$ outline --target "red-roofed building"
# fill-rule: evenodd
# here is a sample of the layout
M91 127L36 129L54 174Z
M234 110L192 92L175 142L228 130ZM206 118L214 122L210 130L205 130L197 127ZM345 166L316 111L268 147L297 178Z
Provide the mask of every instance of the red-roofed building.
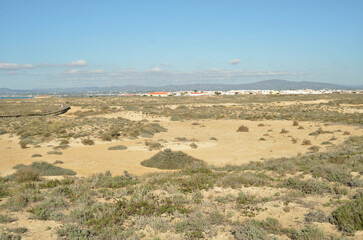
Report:
M168 92L150 92L149 91L148 96L164 96L164 97L168 96Z

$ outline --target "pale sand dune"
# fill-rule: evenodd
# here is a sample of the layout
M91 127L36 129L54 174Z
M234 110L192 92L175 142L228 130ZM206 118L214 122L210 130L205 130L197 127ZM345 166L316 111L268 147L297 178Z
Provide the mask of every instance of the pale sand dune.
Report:
M327 145L319 145L324 141L328 141L333 135L338 139L331 142L338 145L350 136L342 134L348 130L352 135L362 135L363 130L355 126L341 125L330 125L326 127L322 124L311 122L300 122L305 129L299 131L296 126L292 126L292 121L251 121L229 120L209 120L199 121L200 125L190 125L196 120L183 122L165 121L159 123L166 128L168 132L156 134L153 138L131 140L127 139L110 142L104 142L96 141L95 146L84 146L78 143L80 140L72 141L70 148L62 151L63 155L48 155L47 152L53 150L48 143L43 144L41 148L34 148L20 149L17 137L9 138L5 135L1 136L0 143L0 172L2 176L14 173L13 166L20 163L29 164L35 161L46 161L51 163L57 160L63 161L62 167L69 168L75 171L82 176L86 176L110 170L112 174L123 174L124 169L133 174L140 175L148 172L160 170L143 167L139 163L155 154L159 151L148 151L147 147L143 144L145 140L150 141L156 141L162 139L166 141L163 145L174 150L181 150L186 153L216 166L222 166L228 164L240 164L258 160L284 156L288 157L307 152L309 147L301 145L302 140L306 139L311 140L312 145L320 146L322 152ZM311 136L307 135L317 129L321 127L327 131L334 131L340 128L341 132ZM188 145L195 141L182 142L176 142L175 137L184 137L197 140L198 148L194 149ZM108 150L109 146L121 145L125 145L129 149L112 151ZM249 132L236 132L237 128L243 124L249 128ZM30 158L34 154L43 154L42 158ZM286 134L279 134L283 127L290 132ZM298 143L292 144L291 137L298 139ZM264 127L258 127L258 123L265 123ZM209 140L214 136L218 141ZM267 141L260 141L261 136ZM262 136L268 133L270 136ZM268 132L271 128L272 132Z

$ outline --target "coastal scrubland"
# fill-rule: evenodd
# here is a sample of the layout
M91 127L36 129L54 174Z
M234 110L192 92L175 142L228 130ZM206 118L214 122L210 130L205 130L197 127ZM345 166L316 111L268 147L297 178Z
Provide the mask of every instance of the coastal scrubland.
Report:
M363 156L363 131L362 127L363 99L360 94L329 94L322 95L251 96L247 95L204 97L104 97L0 100L0 116L18 111L23 113L48 111L68 101L72 108L65 114L57 116L0 118L0 239L252 239L363 239Z

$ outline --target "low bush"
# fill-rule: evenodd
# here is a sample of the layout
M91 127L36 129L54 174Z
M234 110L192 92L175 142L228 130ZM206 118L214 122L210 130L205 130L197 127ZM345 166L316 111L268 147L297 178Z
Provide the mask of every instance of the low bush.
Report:
M198 145L195 143L191 143L189 146L194 149L198 148Z
M36 172L38 175L43 176L49 176L70 175L75 175L77 174L73 170L62 168L46 162L34 162L30 165L28 166L21 164L23 165L17 165L12 168L18 169L17 173L15 173L16 178L18 178L18 171L25 171L28 175L32 175L29 173ZM23 175L23 174L24 173L20 174Z
M355 231L358 231L363 230L363 193L359 192L355 197L355 199L346 203L339 207L334 211L332 213L329 220L331 223L337 226L339 230L343 231L349 234L354 234Z
M237 132L248 132L249 130L249 128L243 125L241 125L237 130Z
M155 168L162 169L180 169L187 168L191 166L196 164L199 165L204 165L203 161L190 156L180 151L172 151L169 149L165 149L165 150L158 153L149 159L141 162L142 166Z
M232 234L236 240L263 240L267 239L267 232L258 224L254 221L248 221L242 224L240 223L235 223L232 229Z
M19 168L14 175L17 182L24 182L35 181L39 181L40 179L40 173L36 169L30 168Z
M318 211L311 211L305 215L305 221L309 223L316 222L321 222L319 223L326 222L328 220L327 216L320 210L316 210Z
M302 145L311 145L311 141L306 139L305 138L302 142Z
M108 150L125 150L128 148L126 146L120 145L116 145L118 146L113 146L108 148Z
M161 143L157 142L150 141L146 141L145 144L147 147L148 145L148 150L150 151L155 150L159 150L163 148L164 147Z
M314 180L310 180L304 181L299 179L295 177L296 178L289 178L285 181L284 186L288 188L295 189L297 189L306 194L314 194L331 193L334 191L333 190L329 183L325 181Z
M289 132L289 131L284 128L280 131L280 134L285 134Z
M63 153L59 151L50 151L46 153L49 155L62 155Z
M86 138L84 139L82 139L81 143L84 145L94 145L94 141L92 139Z
M40 154L34 154L30 157L34 158L38 157L42 157L42 155Z
M24 227L20 227L16 228L7 228L7 231L15 233L22 234L28 231L28 229Z
M308 150L310 150L311 152L315 152L314 153L319 151L320 147L318 146L314 146L316 145L309 147Z

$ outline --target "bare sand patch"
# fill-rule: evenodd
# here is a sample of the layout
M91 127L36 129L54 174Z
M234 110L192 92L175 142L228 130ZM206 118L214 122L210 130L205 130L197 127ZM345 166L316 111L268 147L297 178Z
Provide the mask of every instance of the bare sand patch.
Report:
M159 122L169 131L156 134L153 138L125 139L109 142L96 141L96 145L90 146L81 145L80 140L71 143L69 148L61 151L63 155L50 155L46 153L53 150L49 144L44 144L39 148L30 147L22 150L18 144L19 140L15 137L11 138L4 134L0 140L0 172L2 176L14 173L12 167L19 163L30 164L35 161L44 161L52 163L59 159L65 163L61 167L72 169L82 176L86 176L110 170L112 174L119 175L125 170L132 174L140 175L158 170L141 166L140 162L156 154L156 150L151 151L143 144L145 140L160 141L167 148L174 150L181 150L189 155L205 161L209 164L220 166L228 164L240 164L263 159L294 156L308 152L310 145L305 146L301 144L304 139L310 140L312 145L320 146L320 151L323 151L331 145L321 145L322 142L329 141L333 144L339 144L352 135L362 135L363 130L356 126L337 124L325 126L321 123L313 122L299 122L305 128L301 130L296 126L292 126L292 121L263 121L219 120L207 120L199 121L200 125L192 125L196 120L180 122L170 121ZM119 151L111 151L107 148L120 144L127 146L127 150ZM333 132L314 136L308 134L315 131L320 127L325 131ZM236 132L237 128L243 124L249 128L249 132ZM176 141L177 137L185 138L189 140L185 142ZM42 154L40 158L32 158L32 154ZM194 142L198 148L193 148L189 145ZM285 128L288 132L284 134L279 133ZM264 123L263 127L256 126L260 123ZM297 143L292 143L292 138L296 139ZM344 135L344 132L350 132L351 135ZM210 138L217 138L216 142ZM331 141L333 137L337 139Z

